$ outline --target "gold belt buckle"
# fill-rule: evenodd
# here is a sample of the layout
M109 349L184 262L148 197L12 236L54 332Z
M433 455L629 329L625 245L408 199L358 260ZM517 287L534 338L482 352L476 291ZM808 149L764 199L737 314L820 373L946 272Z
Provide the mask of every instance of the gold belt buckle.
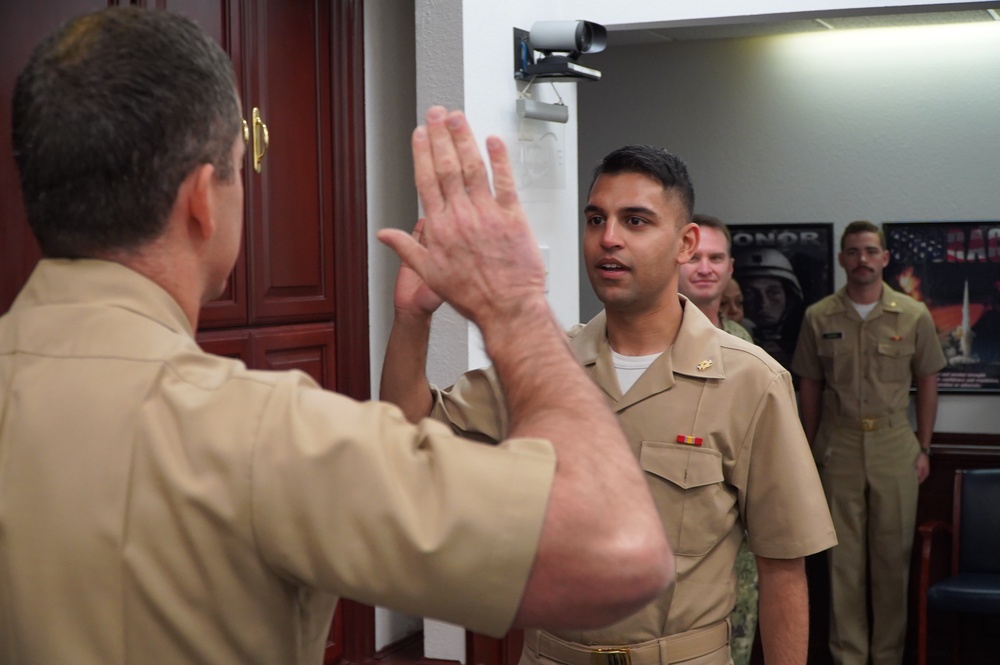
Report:
M875 430L879 419L871 418L861 418L861 429L866 432L870 432Z
M590 665L631 665L631 660L630 653L628 648L610 648L608 649L596 649L591 652Z

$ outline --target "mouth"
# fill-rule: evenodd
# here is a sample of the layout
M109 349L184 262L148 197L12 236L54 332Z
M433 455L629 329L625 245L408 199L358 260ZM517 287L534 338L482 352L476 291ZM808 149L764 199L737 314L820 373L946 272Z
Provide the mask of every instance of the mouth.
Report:
M630 269L620 262L613 259L606 259L597 263L596 266L597 272L606 276L614 276L621 275L629 271Z

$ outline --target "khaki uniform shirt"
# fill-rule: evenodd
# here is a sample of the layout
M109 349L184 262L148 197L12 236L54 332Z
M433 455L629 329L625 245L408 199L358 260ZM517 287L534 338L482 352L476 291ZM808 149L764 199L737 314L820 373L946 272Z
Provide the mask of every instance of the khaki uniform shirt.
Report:
M462 623L496 636L508 630L533 562L554 471L554 454L549 442L521 438L493 448L461 440L433 420L410 426L395 406L355 401L321 389L301 372L248 371L241 362L202 353L178 304L157 285L120 265L98 261L42 261L0 325L0 662L97 664L154 663L319 663L337 596Z
M570 332L573 349L589 375L607 396L645 473L676 557L677 581L661 597L633 616L604 630L554 632L564 639L583 644L633 644L704 627L726 619L734 607L737 582L733 564L746 530L752 552L768 558L796 558L830 548L836 540L820 481L797 416L790 374L760 349L715 327L696 307L683 300L685 308L676 343L650 366L626 394L621 394L612 361L604 313ZM437 391L432 415L452 423L458 431L500 440L507 430L507 418L495 374L489 369L466 373L448 392Z
M806 311L792 365L793 372L804 378L824 382L822 413L824 419L839 417L858 422L863 418L879 418L897 415L905 417L909 402L909 392L913 376L924 376L938 372L947 364L932 318L924 304L892 289L883 283L882 297L864 321L849 301L845 287L815 303Z

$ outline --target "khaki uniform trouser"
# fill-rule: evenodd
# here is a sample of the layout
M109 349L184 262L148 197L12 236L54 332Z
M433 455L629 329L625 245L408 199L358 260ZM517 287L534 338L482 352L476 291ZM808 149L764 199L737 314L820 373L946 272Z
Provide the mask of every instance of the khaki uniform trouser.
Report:
M870 654L873 665L898 665L902 662L906 630L907 594L911 553L915 530L918 488L914 465L919 454L919 444L905 417L897 417L855 426L842 420L821 423L815 453L839 543L829 551L831 596L830 647L836 665L866 665ZM870 569L872 617L870 644L866 594Z
M524 632L524 645L519 665L670 665L676 663L687 665L731 665L729 650L730 631L728 621L722 621L710 626L638 644L613 646L597 645L585 645L562 640L543 631L529 629Z

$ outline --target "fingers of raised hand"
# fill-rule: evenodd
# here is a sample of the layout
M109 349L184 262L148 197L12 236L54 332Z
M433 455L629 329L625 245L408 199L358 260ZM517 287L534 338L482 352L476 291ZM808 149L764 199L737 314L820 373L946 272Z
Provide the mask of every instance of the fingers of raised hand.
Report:
M491 192L484 161L471 129L462 111L455 111L448 115L446 124L452 138L462 172L463 189L473 201L478 198L491 198Z
M442 107L432 107L428 112L426 118L427 133L429 138L435 176L445 204L466 198L466 187L463 168L452 129L452 125L467 126L461 112L446 113Z
M514 173L504 144L498 137L492 136L487 139L486 144L490 159L493 176L493 185L497 202L504 208L508 209L518 205L518 198L516 190Z
M376 235L378 240L393 249L403 262L417 273L422 275L428 258L428 250L423 246L411 235L397 229L380 229Z
M414 166L414 179L419 199L425 211L432 213L442 210L445 204L435 167L432 149L427 127L419 126L413 132L411 142Z

